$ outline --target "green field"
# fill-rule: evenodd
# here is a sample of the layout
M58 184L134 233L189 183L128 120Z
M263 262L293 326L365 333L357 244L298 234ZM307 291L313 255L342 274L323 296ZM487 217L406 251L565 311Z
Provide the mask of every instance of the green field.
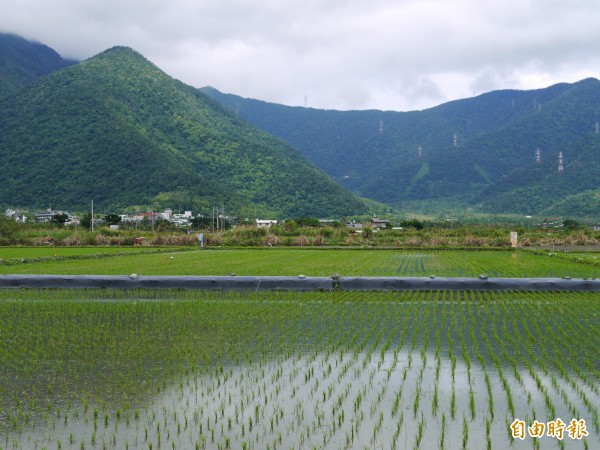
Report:
M368 294L357 292L283 292L233 293L162 290L121 291L115 290L4 290L0 292L0 448L7 449L284 449L362 449L366 448L451 449L600 448L600 358L600 304L597 293L381 292ZM565 428L563 441L553 437L513 439L510 427L514 420L549 422L559 418L567 425L585 423L588 436L580 441L569 436Z
M562 254L504 251L426 250L274 249L208 250L178 251L166 248L146 250L128 249L132 254L121 249L109 248L54 249L17 248L13 249L0 249L0 257L11 263L0 265L0 273L26 274L81 274L128 275L132 273L143 275L241 275L289 275L331 276L336 273L343 276L420 276L475 277L481 274L486 274L492 277L554 277L597 278L600 273L600 262L593 253L566 257ZM25 258L24 263L18 258Z
M143 247L137 246L135 247L0 247L0 259L7 261L22 258L62 258L108 255L141 254L190 250L190 247Z

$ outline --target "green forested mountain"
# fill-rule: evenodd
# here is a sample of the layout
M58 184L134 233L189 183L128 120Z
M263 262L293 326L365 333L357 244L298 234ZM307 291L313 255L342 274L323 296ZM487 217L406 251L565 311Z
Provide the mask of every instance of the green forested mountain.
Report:
M28 41L16 35L0 33L0 97L9 94L14 93L33 82L40 77L67 66L74 63L72 61L64 60L59 54L50 48L42 44Z
M209 87L201 90L235 111L239 116L298 147L309 160L358 194L384 202L399 205L409 201L443 200L458 206L468 206L491 212L513 212L531 214L563 210L566 197L600 188L600 135L596 131L596 123L600 121L600 82L595 79L588 79L572 84L560 84L544 89L528 91L495 91L472 98L450 102L428 110L407 112L375 111L333 111L277 105L223 93ZM564 157L564 173L558 174L558 155L562 150ZM541 161L536 163L535 151L540 148ZM593 206L581 210L588 216ZM596 204L595 215L600 214L600 208Z
M0 100L0 171L5 175L0 187L0 204L36 207L86 208L93 199L100 209L149 204L158 197L164 206L200 209L223 204L228 211L240 214L267 211L279 215L306 215L329 216L362 212L365 207L362 202L306 161L297 149L250 125L196 89L174 80L133 50L122 47L115 47L95 57L53 73Z

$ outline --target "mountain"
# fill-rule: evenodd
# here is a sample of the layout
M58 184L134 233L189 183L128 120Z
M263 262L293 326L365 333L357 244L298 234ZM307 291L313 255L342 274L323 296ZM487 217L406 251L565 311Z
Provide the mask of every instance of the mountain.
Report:
M30 84L39 78L74 63L73 61L63 59L56 51L42 44L29 41L21 37L11 34L0 33L0 96L11 94Z
M365 210L364 203L307 162L297 149L247 123L196 89L171 78L135 51L124 47L115 47L81 63L53 72L0 101L0 172L7 175L0 187L0 204L37 207L87 208L93 199L98 208L107 209L161 202L161 206L182 207L209 212L210 205L224 205L228 211L253 217L256 211L283 216L333 216L359 213Z
M300 149L307 159L359 195L390 204L400 205L410 202L444 201L448 204L491 212L514 212L528 214L551 211L569 196L600 188L600 137L595 128L600 119L600 82L593 78L571 84L563 83L543 89L527 91L507 90L490 92L473 98L455 101L421 111L400 112L371 110L365 111L337 111L279 105L222 93L210 87L201 90L249 122L291 143ZM564 154L562 175L558 173L558 153ZM535 151L540 148L541 161L536 163Z

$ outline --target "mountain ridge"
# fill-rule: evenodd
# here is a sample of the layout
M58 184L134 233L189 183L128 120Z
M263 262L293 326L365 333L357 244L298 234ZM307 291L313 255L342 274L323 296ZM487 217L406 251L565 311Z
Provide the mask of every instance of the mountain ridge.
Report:
M32 42L14 34L0 33L0 96L12 94L35 81L40 77L75 63L75 61L63 59L56 51L45 45L38 42Z
M211 204L224 205L241 213L255 210L280 216L348 214L364 210L365 205L320 171L307 163L298 150L250 125L196 89L170 77L130 47L116 46L78 64L59 70L41 78L0 103L0 170L13 174L8 183L0 188L0 203L36 206L60 203L70 208L83 207L93 199L98 207L114 208L143 203L149 204L158 197L169 200L169 193L191 207L207 211Z
M286 106L221 93L213 87L197 89L171 78L134 49L118 45L75 65L48 47L13 35L0 34L0 169L11 175L0 189L0 203L43 206L58 200L77 204L94 195L98 205L117 206L129 202L190 204L205 210L212 204L229 204L251 217L249 209L280 215L343 215L366 211L364 202L349 195L340 185L361 196L402 208L407 204L445 204L479 211L557 214L561 210L574 211L567 203L570 197L587 214L600 214L593 193L599 189L600 151L598 131L600 120L600 83L595 77L534 90L499 90L417 111L342 111ZM563 174L558 174L558 152L563 152ZM535 163L535 149L541 149L541 162ZM249 126L248 121L268 134Z
M588 78L575 83L561 83L545 88L528 91L512 90L493 91L469 99L455 100L426 110L403 112L369 110L365 111L329 111L278 105L221 93L214 88L201 89L247 120L298 147L309 160L359 195L394 205L415 201L444 200L464 208L474 208L489 212L521 212L525 209L552 210L552 204L560 200L560 183L569 183L570 195L600 187L599 181L589 173L600 163L600 155L595 151L594 128L600 117L600 80ZM553 155L554 170L542 164L548 177L536 177L535 150L541 148L544 163ZM561 149L566 153L564 169L567 176L557 177L558 153ZM534 180L547 184L554 197L539 198L544 189L534 187ZM514 196L508 191L518 188L522 197L517 204L511 203ZM590 150L579 152L577 145L583 145ZM511 185L506 181L512 178L519 178ZM527 200L529 193L538 198ZM579 158L587 158L586 164Z

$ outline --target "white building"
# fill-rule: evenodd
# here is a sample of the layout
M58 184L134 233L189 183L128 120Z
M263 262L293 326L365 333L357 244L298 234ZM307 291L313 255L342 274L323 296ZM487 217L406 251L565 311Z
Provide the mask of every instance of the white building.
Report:
M266 220L256 219L255 222L257 227L260 228L271 228L272 226L277 224L279 222L276 220Z
M166 220L171 220L172 215L173 211L171 209L167 208L161 214L160 212L160 217Z

